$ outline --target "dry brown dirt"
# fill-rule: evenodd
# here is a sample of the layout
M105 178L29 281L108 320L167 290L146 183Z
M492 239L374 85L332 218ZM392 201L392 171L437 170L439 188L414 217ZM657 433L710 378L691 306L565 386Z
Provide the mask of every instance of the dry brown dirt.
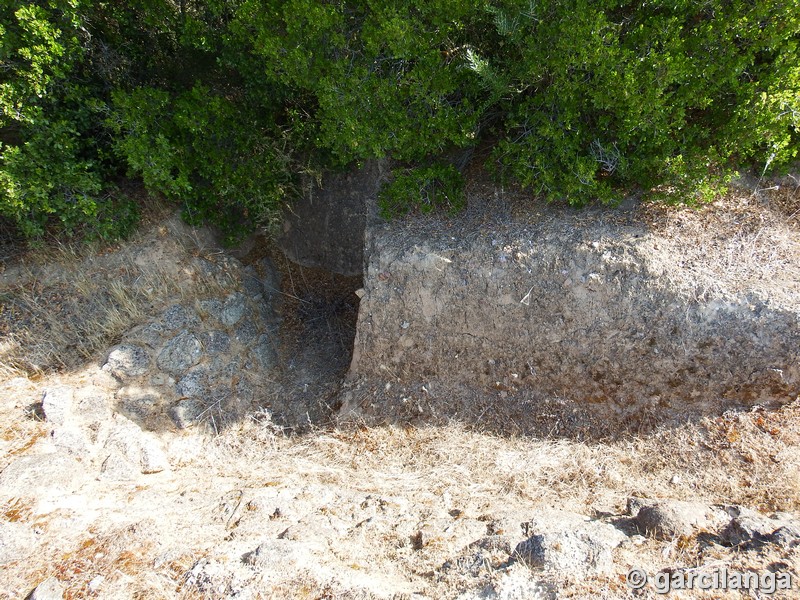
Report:
M115 384L101 368L108 349L130 328L177 299L221 294L240 286L233 261L229 279L207 279L190 268L194 259L229 260L209 236L165 219L126 244L97 253L68 251L7 265L0 289L4 310L0 396L0 598L22 598L47 578L55 577L67 598L656 598L653 586L634 593L624 578L631 566L655 572L707 572L717 569L789 572L796 588L774 597L795 598L800 584L800 549L795 545L725 543L718 530L698 530L666 540L635 529L626 509L630 497L685 500L718 507L736 505L768 514L800 515L800 406L796 399L735 410L711 409L689 421L639 421L635 427L604 423L572 401L556 398L503 411L510 388L487 391L465 384L439 389L404 380L400 374L346 384L344 403L357 403L364 416L335 423L329 417L302 427L283 427L274 408L292 404L291 386L283 385L283 398L256 398L246 416L217 432L205 425L140 432L115 409ZM713 230L717 246L680 246L683 260L694 265L729 259L718 271L700 273L709 284L692 295L765 288L777 299L795 294L781 274L798 268L797 241L797 187L726 199L699 212L661 208L635 209L665 244L709 237L692 233ZM612 550L610 571L544 571L523 561L513 548L534 534L531 523L548 519L555 525L570 512L622 530L625 540ZM155 440L169 466L158 472L109 477L107 442L117 430ZM67 419L43 413L43 393L65 387L76 392L75 406L94 407ZM518 217L519 205L509 200L480 229L493 234ZM752 268L735 271L746 248L754 249L746 258L763 267L764 278L750 279ZM720 591L673 591L675 598L720 598ZM69 441L72 425L88 440L84 448ZM474 205L466 217L485 218L486 212ZM603 219L634 218L624 213L599 213ZM587 212L569 218L596 220L599 214ZM284 286L300 306L303 294ZM724 597L755 597L729 590ZM84 319L60 319L61 312ZM77 302L90 296L96 304Z

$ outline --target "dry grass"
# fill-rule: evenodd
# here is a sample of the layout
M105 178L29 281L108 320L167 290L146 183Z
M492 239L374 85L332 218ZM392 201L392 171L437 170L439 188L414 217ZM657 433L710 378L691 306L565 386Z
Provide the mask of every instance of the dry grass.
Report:
M684 290L689 296L698 300L744 294L779 304L795 307L800 299L800 239L800 181L795 177L786 177L787 184L781 185L782 180L767 181L744 178L738 181L725 196L710 204L699 208L677 208L673 206L647 205L642 208L641 215L654 235L653 243L661 247L652 253L654 258L674 257L676 261L663 266L663 275L670 277L673 286Z
M471 431L457 423L442 427L387 427L316 430L302 436L285 436L267 422L243 424L210 440L196 466L238 480L243 489L274 485L303 487L316 484L382 498L404 497L410 501L411 519L424 523L443 501L465 518L485 520L511 513L528 519L545 506L591 515L623 515L628 496L683 499L715 504L738 504L765 511L800 511L800 404L794 403L774 412L759 410L743 413L732 413L630 439L596 443L556 439L512 438ZM424 590L435 597L454 597L469 581L435 575L445 560L452 559L454 550L445 539L420 537L417 545L393 534L368 537L357 551L342 540L338 554L358 556L359 570L380 575L400 567L410 579L426 572ZM647 540L627 559L653 571L672 565L682 568L719 563L766 570L768 554L734 553L692 537L668 542ZM626 597L628 590L623 580L599 575L581 583L568 577L557 584L570 598ZM321 584L305 581L304 588L319 592ZM274 588L275 597L292 597L286 589ZM323 597L342 598L351 597L342 591Z
M18 376L36 377L49 372L70 369L97 356L119 340L124 332L170 304L217 295L237 284L226 275L214 276L203 273L192 261L200 256L214 262L220 252L209 242L209 235L195 232L172 217L158 227L143 231L140 235L120 246L102 248L79 246L55 245L32 251L19 261L13 272L6 272L0 294L0 379Z
M289 578L256 580L262 598L370 598L359 581L397 578L398 584L410 582L429 597L454 598L467 586L486 585L502 574L489 569L481 580L441 573L441 566L464 548L424 525L450 513L453 522L505 520L514 525L549 507L592 515L624 514L625 500L632 495L696 500L710 504L740 504L766 511L800 509L800 404L794 403L777 410L731 413L678 427L660 429L649 435L599 443L557 439L509 437L472 431L457 422L446 426L314 429L303 435L287 436L264 413L214 436L191 438L194 449L174 465L177 489L197 489L194 513L186 504L174 504L176 485L170 484L162 506L149 518L124 527L106 521L64 551L56 548L30 563L7 565L7 571L25 590L52 574L67 585L67 598L220 598L216 592L187 585L187 574L199 559L232 560L216 553L217 544L248 534L230 525L230 518L248 494L275 487L302 496L304 490L329 489L333 494L312 507L318 513L350 519L347 501L337 506L335 497L353 492L355 498L407 499L407 510L395 516L418 527L417 539L398 521L368 530L362 538L344 534L331 548L330 565L339 579L298 570ZM619 570L628 562L655 572L663 567L690 568L720 564L739 569L756 568L762 570L779 558L795 566L796 553L777 558L768 554L734 551L707 544L699 536L665 542L649 539L619 558ZM552 580L567 598L628 598L628 588L618 577L600 575L581 581L561 574ZM182 538L186 525L214 514L217 535L177 553L163 551ZM46 525L23 499L2 506L4 519L18 522L35 519ZM267 533L258 531L246 547L253 549ZM686 597L713 598L713 594ZM532 572L534 578L550 577Z
M644 437L596 443L556 439L511 438L471 431L457 423L444 427L389 427L318 430L299 437L287 437L262 424L244 424L214 438L206 456L208 469L224 465L225 473L248 479L265 463L270 463L270 477L293 477L377 493L447 494L466 505L510 497L520 502L550 503L573 506L577 509L623 507L627 496L663 497L745 505L767 511L800 511L800 403L795 402L773 412L761 410L725 415L675 427L660 429Z

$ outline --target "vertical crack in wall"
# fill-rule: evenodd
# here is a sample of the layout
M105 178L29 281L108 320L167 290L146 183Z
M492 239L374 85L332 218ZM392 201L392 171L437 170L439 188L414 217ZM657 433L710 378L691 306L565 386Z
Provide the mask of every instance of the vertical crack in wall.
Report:
M363 286L363 277L342 275L319 267L302 266L291 261L279 249L263 243L247 256L247 262L255 263L265 259L269 259L281 276L270 302L278 317L279 358L277 368L267 376L275 378L275 391L263 403L278 424L295 429L326 423L338 407L337 393L351 363L355 338L359 301L356 291Z

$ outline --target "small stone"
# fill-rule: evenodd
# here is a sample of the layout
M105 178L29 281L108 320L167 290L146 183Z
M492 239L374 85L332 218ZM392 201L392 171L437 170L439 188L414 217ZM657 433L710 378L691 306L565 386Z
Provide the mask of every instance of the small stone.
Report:
M253 343L258 338L258 329L252 320L248 320L239 324L236 328L234 336L236 341L243 346L247 346Z
M132 463L138 463L141 455L141 448L142 430L133 422L121 415L117 415L117 424L111 429L105 442L104 447L107 451L118 453Z
M210 355L215 355L228 352L230 347L230 338L227 333L217 330L212 330L201 334L201 341L205 352Z
M783 548L793 548L800 545L800 528L796 525L784 525L773 532L770 538L771 542Z
M722 514L707 506L698 503L686 502L674 500L665 500L649 505L641 507L635 517L635 521L640 531L656 538L669 540L683 536L689 536L699 531L711 529L723 520Z
M176 394L181 398L193 398L205 395L207 390L206 383L207 373L204 367L199 367L186 374L183 378L179 380L175 387Z
M225 325L230 327L239 322L244 315L246 310L246 300L244 295L240 293L233 293L227 297L223 306L221 314L221 322Z
M559 571L582 574L609 573L613 570L612 551L627 539L623 533L610 524L592 520L578 514L562 511L542 512L525 525L527 530L537 532L516 546L514 556L532 567L550 571Z
M63 600L64 588L58 580L54 577L49 577L37 586L28 596L28 600Z
M79 416L84 423L105 423L111 418L112 414L111 406L112 402L110 395L104 390L100 388L91 386L86 386L77 390L73 401L73 414Z
M150 365L150 356L148 352L140 346L132 344L123 344L113 349L110 353L103 368L107 370L115 377L122 381L143 375L148 369Z
M221 322L221 320L223 309L223 304L219 300L213 299L208 300L201 300L196 303L201 314L216 321Z
M141 472L144 474L151 474L169 470L169 462L158 441L149 436L143 436L141 446Z
M800 540L800 524L791 515L783 514L776 514L769 517L758 512L744 507L732 506L726 508L727 512L733 517L728 525L721 533L721 538L730 545L774 543L783 547L795 546Z
M248 297L255 299L262 297L263 287L261 281L256 274L255 270L252 266L248 266L243 272L242 281L244 290Z
M184 307L180 305L174 305L166 310L161 317L161 321L165 329L169 331L173 331L177 329L183 329L195 326L199 324L199 319L193 310Z
M611 572L613 565L612 554L613 546L603 544L585 532L575 532L563 531L557 533L541 534L535 535L518 544L515 550L514 555L530 566L548 571L557 571L573 573L599 572L604 573Z
M255 550L244 555L243 560L244 564L264 569L285 568L288 566L295 566L302 561L307 552L302 545L304 544L284 539L276 539L264 542L258 546Z
M201 355L202 347L200 342L195 335L188 332L182 332L167 343L162 350L158 357L157 362L160 369L173 375L181 375L197 363Z
M160 323L155 322L135 329L125 336L128 339L138 341L152 348L157 348L160 344L164 333L164 329Z
M122 412L139 421L145 421L154 411L158 405L160 400L160 396L154 393L148 392L143 392L138 388L124 388L118 392L117 396Z
M135 479L140 471L138 467L118 451L113 450L107 457L102 464L101 469L101 478L113 481L125 481Z
M169 414L176 426L181 429L185 429L195 424L200 419L206 408L200 401L192 399L187 400L181 400L170 408Z
M65 386L58 386L45 391L42 402L42 407L47 421L55 425L63 425L71 415L74 395L74 391L70 388Z
M88 456L90 451L90 445L88 440L80 427L70 426L60 427L53 431L51 438L55 446L60 449L64 450L70 454L79 458Z
M551 583L534 579L528 570L519 566L514 566L499 573L492 578L492 583L488 590L484 590L478 595L471 597L477 600L485 600L489 599L500 600L554 600L558 597L556 586ZM458 600L468 600L466 596L459 596Z
M215 264L202 257L196 257L193 262L194 266L201 275L205 277L212 277L216 275L219 271L219 267Z
M258 341L251 351L256 361L257 361L261 368L265 370L270 368L277 362L277 354L271 336L263 334L258 337Z

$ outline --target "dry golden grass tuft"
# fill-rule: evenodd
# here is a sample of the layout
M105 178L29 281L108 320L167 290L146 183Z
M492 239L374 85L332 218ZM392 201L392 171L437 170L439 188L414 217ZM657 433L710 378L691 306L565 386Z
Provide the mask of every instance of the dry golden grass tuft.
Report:
M800 290L796 282L800 281L800 237L798 233L800 200L797 189L772 188L763 181L742 180L723 197L708 205L697 208L679 208L672 206L649 205L642 207L641 214L653 234L653 242L661 247L652 255L655 264L667 257L675 257L676 261L664 266L663 275L670 278L674 287L681 289L691 298L703 301L715 297L743 294L769 299L770 303L796 306L800 296Z
M445 427L383 427L316 430L301 436L285 436L262 424L244 423L216 437L205 455L208 469L224 465L227 473L249 479L270 463L270 477L290 477L340 485L369 492L443 495L446 491L454 500L470 506L503 498L523 503L550 503L582 509L623 507L629 495L699 500L714 503L741 504L767 511L800 511L800 402L795 401L775 411L756 409L749 412L735 412L660 429L644 436L604 442L508 437L472 431L457 422Z
M58 244L31 251L19 260L13 270L6 270L0 283L0 379L18 376L36 377L49 372L69 369L96 356L118 341L125 331L170 303L188 301L217 294L236 282L205 273L192 262L199 256L213 261L220 252L213 244L210 234L193 230L171 217L158 226L146 230L123 244L111 247L74 246Z

